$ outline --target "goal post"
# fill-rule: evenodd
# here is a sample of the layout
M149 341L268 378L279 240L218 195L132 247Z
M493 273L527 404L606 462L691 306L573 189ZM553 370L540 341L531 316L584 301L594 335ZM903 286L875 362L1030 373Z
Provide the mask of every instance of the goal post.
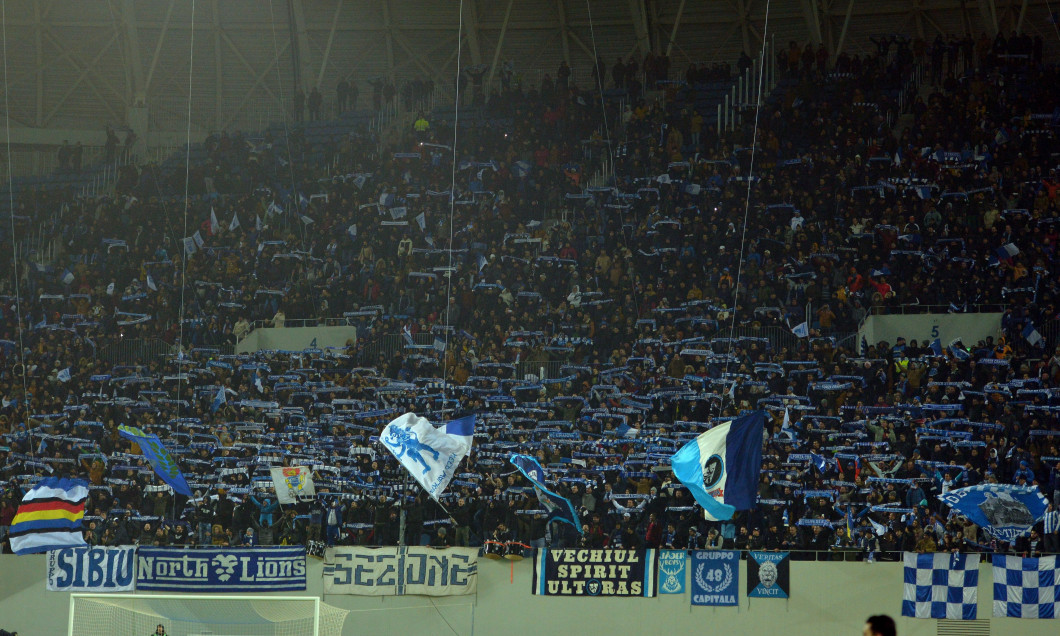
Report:
M348 611L322 603L319 597L234 595L156 594L99 594L75 593L70 595L68 636L97 636L104 633L113 636L151 636L159 624L164 625L167 636L340 636Z

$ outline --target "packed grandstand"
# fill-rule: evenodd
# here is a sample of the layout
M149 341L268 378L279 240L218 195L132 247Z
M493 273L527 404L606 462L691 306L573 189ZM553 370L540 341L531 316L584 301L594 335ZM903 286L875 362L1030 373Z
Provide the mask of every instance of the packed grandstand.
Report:
M999 39L967 47L884 38L875 56L820 57L812 48L781 51L777 87L731 128L719 131L711 95L728 92L734 80L719 67L665 70L659 62L597 67L603 90L558 76L531 87L507 81L486 103L424 112L402 133L390 137L360 125L355 115L264 131L213 135L192 151L190 164L129 162L112 192L92 197L65 189L24 188L12 195L16 238L41 221L56 245L48 262L32 254L3 261L0 526L8 526L32 476L78 476L91 481L84 539L98 545L393 544L479 545L487 541L543 546L783 549L826 560L838 549L861 558L888 558L900 551L1058 552L1056 513L1014 546L989 539L936 498L951 489L986 482L1033 485L1060 504L1060 356L1056 131L1060 76L1028 38ZM672 453L715 423L759 407L768 411L758 506L725 523L708 522L667 468ZM408 410L440 422L473 413L478 420L472 452L438 505L409 484L399 463L377 443L383 425ZM861 320L872 314L1003 312L1000 334L984 340L867 342L856 335ZM235 352L254 328L355 326L356 338L340 348ZM528 484L507 460L512 453L535 455L580 513L584 533L550 521ZM175 497L117 428L134 425L165 440L195 494ZM310 465L317 496L295 505L277 505L269 467ZM4 230L2 253L27 252Z

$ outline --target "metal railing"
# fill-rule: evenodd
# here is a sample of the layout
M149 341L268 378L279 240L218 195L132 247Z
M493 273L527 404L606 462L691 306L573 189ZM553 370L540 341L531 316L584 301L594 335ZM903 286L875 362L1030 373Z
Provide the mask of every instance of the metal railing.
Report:
M900 304L892 305L887 303L880 305L872 305L869 309L870 315L907 314L944 313L973 313L996 312L1004 312L1008 306L1003 304L979 304L962 306L958 312L951 311L952 307L948 305Z
M160 361L173 352L174 346L158 338L126 338L118 336L108 336L97 340L97 358L111 365L138 364L148 363L156 360Z

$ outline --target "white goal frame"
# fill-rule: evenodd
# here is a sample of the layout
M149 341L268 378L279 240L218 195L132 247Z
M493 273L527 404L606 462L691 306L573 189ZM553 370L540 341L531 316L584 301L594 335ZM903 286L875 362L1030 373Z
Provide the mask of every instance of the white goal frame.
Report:
M126 599L178 599L184 601L204 600L215 601L222 600L245 601L299 601L304 602L313 601L314 614L313 621L313 636L319 636L320 630L320 616L321 598L317 596L242 595L214 594L142 594L120 593L71 593L69 603L68 629L67 636L72 636L74 632L75 604L77 599L103 599L107 600Z

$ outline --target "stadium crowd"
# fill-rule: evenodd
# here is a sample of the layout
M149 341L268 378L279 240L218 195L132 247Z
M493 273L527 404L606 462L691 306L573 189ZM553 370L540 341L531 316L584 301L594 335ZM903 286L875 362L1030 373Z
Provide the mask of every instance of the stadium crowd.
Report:
M1054 335L1058 317L1056 141L1059 70L991 43L973 71L941 63L935 85L923 91L913 80L917 63L933 64L935 49L892 38L874 55L829 59L784 52L780 84L759 111L747 108L734 131L723 131L694 107L701 83L668 83L636 100L602 99L600 91L565 82L518 92L508 84L485 105L460 113L454 170L452 118L424 113L401 139L387 143L362 130L310 141L311 127L293 127L289 138L214 134L187 175L189 210L184 214L185 171L128 165L113 195L91 198L60 192L25 193L16 201L16 234L2 236L7 254L30 216L61 239L61 255L50 265L3 263L0 528L9 525L22 493L40 475L78 475L92 482L85 537L97 544L230 545L298 543L477 545L486 541L539 546L749 548L894 554L897 550L1058 552L1060 349ZM759 506L727 523L708 522L664 467L675 450L714 423L754 407L768 410ZM475 447L439 507L404 481L402 468L375 440L385 423L409 410L439 421L476 413ZM1054 504L1035 534L1011 546L989 540L936 499L952 488L990 482L1037 485ZM869 312L965 311L1003 311L999 337L976 342L860 342L852 335ZM342 349L233 352L252 328L334 324L357 326L357 338ZM553 522L507 459L515 451L535 455L581 512L582 531ZM173 496L134 447L116 434L119 425L135 425L166 440L196 496ZM268 467L311 465L318 496L290 507L276 504ZM170 354L113 362L100 355L104 343L153 338L171 344ZM687 78L727 82L705 68ZM401 539L398 501L408 514Z

